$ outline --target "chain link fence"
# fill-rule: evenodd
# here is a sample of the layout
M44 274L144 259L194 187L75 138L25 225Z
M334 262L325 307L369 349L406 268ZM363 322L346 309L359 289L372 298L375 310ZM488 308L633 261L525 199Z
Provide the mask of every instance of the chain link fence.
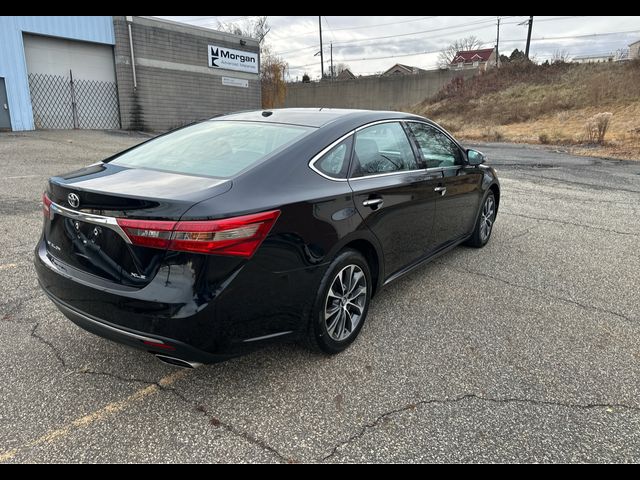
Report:
M33 73L29 74L29 82L34 120L36 129L120 129L120 118L117 86L115 82L74 79L71 70L68 77L64 76Z

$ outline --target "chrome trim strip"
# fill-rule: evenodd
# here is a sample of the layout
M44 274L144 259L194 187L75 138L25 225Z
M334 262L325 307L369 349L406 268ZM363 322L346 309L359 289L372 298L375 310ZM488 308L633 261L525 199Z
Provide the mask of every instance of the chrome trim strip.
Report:
M69 307L44 289L43 289L48 296L63 313L68 312L69 314L78 316L87 322L110 331L119 334L138 340L159 344L164 344L166 343L155 338L147 337L114 327L110 325L94 319L93 318L74 309Z
M274 338L292 333L294 331L283 331L285 332L281 332L273 334L257 337L246 339L242 341L245 343L259 341Z
M115 217L109 217L82 212L69 209L52 202L49 210L55 214L81 221L87 223L103 226L116 232L126 243L130 244L132 243L122 228L119 226Z
M391 119L381 120L369 123L356 128L354 132L357 132L363 129L379 124L397 122L397 123L401 123L405 121L405 119L399 118L395 119Z
M422 173L429 173L428 170L430 169L419 169L415 170L404 170L392 172L376 174L359 177L353 177L348 180L351 181L356 181L366 179L376 178L404 174L408 174L421 172Z
M308 165L313 171L325 178L332 181L345 182L394 175L422 172L429 174L446 169L459 168L465 165L460 165L445 167L435 167L423 169L409 170L369 175L360 177L353 177L345 179L335 178L325 174L315 167L315 163L326 153L338 144L350 136L363 129L379 124L396 122L400 123L409 122L421 123L435 128L440 130L448 137L461 149L460 145L447 131L431 123L414 119L388 119L373 122L360 126L344 135L322 150L311 159Z
M311 159L308 165L312 170L328 180L343 182L348 182L347 178L342 179L329 176L319 170L315 167L315 163L325 154L338 144L347 138L355 133L355 130L352 130L338 139L333 142L322 150Z

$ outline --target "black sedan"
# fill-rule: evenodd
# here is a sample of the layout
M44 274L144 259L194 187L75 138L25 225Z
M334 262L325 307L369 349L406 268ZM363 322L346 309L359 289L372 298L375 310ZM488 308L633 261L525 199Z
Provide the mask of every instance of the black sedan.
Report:
M485 165L482 153L465 149L443 129L423 117L395 112L313 109L286 109L232 114L173 131L80 170L51 178L43 195L44 231L34 253L39 283L59 309L76 324L99 335L151 352L166 362L184 366L223 360L277 339L303 339L314 348L331 354L342 351L356 338L365 321L372 296L384 285L461 243L481 248L489 240L500 201L500 188L494 169Z

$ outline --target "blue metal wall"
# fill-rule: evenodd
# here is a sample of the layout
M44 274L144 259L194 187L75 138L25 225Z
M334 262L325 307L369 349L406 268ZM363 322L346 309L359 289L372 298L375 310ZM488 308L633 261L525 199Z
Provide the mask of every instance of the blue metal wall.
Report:
M111 16L0 16L0 77L4 77L6 86L12 126L12 130L34 130L34 124L29 91L28 79L23 39L23 32L112 45L115 43L114 36L113 21Z

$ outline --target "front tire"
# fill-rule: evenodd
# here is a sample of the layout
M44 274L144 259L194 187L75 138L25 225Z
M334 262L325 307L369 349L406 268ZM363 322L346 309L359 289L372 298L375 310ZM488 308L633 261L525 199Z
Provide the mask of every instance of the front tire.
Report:
M488 242L491 235L497 212L497 205L493 191L489 190L489 191L484 200L472 235L466 243L468 245L475 248L483 248Z
M347 348L355 339L359 333L367 316L372 290L372 279L368 263L360 253L354 250L349 249L341 252L331 263L322 279L311 317L310 327L307 336L308 344L315 350L319 350L329 354L336 354Z

